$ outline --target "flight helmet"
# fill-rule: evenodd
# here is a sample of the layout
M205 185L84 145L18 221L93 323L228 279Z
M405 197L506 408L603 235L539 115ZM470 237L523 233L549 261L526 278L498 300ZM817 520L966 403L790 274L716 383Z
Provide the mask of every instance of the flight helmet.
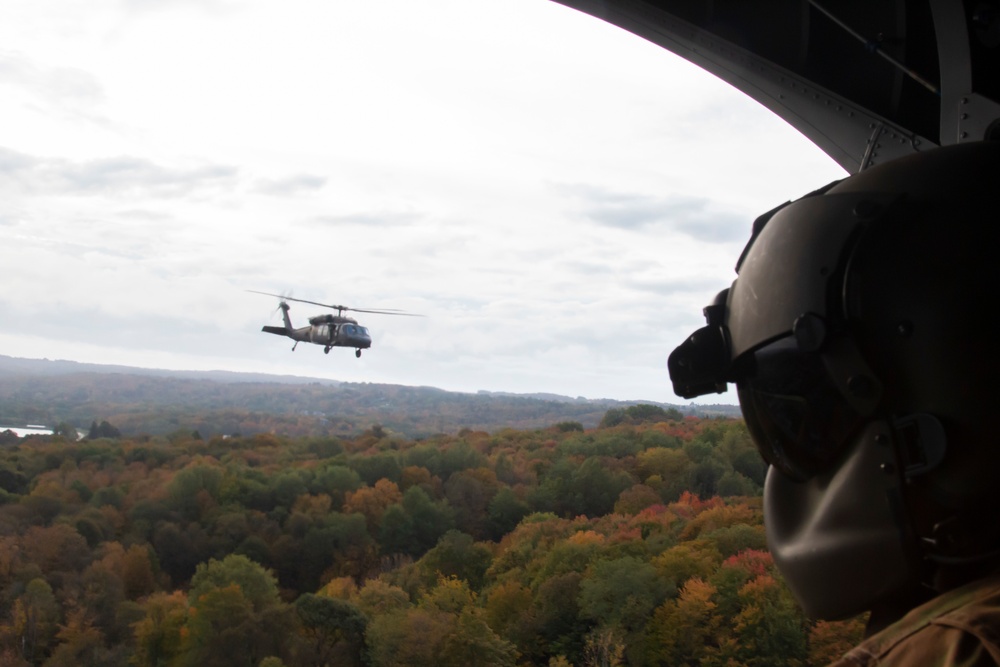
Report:
M816 618L844 618L934 584L937 571L1000 558L998 408L1000 369L1000 305L997 294L1000 242L996 192L1000 186L1000 143L981 142L938 148L886 163L836 182L759 217L737 265L737 279L704 310L707 323L676 348L667 362L676 394L688 398L725 390L733 382L753 441L769 465L764 492L765 527L776 564L806 612Z

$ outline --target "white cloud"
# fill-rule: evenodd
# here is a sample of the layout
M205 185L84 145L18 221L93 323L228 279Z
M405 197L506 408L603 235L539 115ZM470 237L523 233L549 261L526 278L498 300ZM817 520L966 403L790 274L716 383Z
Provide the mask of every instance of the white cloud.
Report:
M0 254L7 278L0 335L6 354L178 368L220 368L458 388L674 401L665 367L666 355L701 322L701 307L732 280L732 268L756 215L841 175L839 168L769 112L687 63L625 32L546 0L370 0L363 3L151 2L98 0L78 9L29 0L0 4L0 86L16 98L0 112ZM245 293L248 288L365 308L402 308L427 318L359 317L376 338L360 360L348 352L291 345L258 329L276 320L275 299ZM319 309L296 303L291 314L298 323Z

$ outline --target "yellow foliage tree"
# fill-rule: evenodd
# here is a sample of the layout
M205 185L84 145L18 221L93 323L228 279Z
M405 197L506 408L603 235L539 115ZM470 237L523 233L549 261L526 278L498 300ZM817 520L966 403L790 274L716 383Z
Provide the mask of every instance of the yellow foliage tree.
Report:
M720 627L723 621L716 613L716 604L712 599L716 592L716 588L698 576L687 581L677 599L668 601L655 611L648 630L650 663L677 666L697 666L714 652L718 642Z
M153 593L143 602L144 618L134 625L135 649L133 660L136 667L156 667L169 664L181 653L188 611L187 596L181 590L170 593Z

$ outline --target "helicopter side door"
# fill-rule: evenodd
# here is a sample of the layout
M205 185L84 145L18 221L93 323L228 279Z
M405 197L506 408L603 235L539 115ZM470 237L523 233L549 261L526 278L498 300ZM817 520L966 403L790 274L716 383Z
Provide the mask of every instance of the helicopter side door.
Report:
M323 324L312 325L310 333L310 342L321 345L331 345L335 344L337 332L337 325Z

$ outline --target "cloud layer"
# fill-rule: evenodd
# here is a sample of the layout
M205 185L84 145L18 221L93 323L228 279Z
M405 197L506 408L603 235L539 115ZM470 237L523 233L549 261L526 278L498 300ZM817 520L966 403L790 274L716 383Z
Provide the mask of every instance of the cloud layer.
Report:
M13 0L0 8L0 87L10 99L0 123L0 253L6 276L0 339L6 354L176 368L247 370L472 390L560 393L575 396L674 401L665 369L666 356L701 320L701 307L733 279L732 268L756 215L842 175L832 161L755 103L672 55L600 21L544 0L461 0L269 3L262 0L211 3L98 1L55 13L43 3ZM299 346L259 331L279 320L275 299L246 293L247 288L363 308L401 308L427 318L363 317L376 341L358 360L348 351ZM300 324L319 309L295 303L291 315Z

